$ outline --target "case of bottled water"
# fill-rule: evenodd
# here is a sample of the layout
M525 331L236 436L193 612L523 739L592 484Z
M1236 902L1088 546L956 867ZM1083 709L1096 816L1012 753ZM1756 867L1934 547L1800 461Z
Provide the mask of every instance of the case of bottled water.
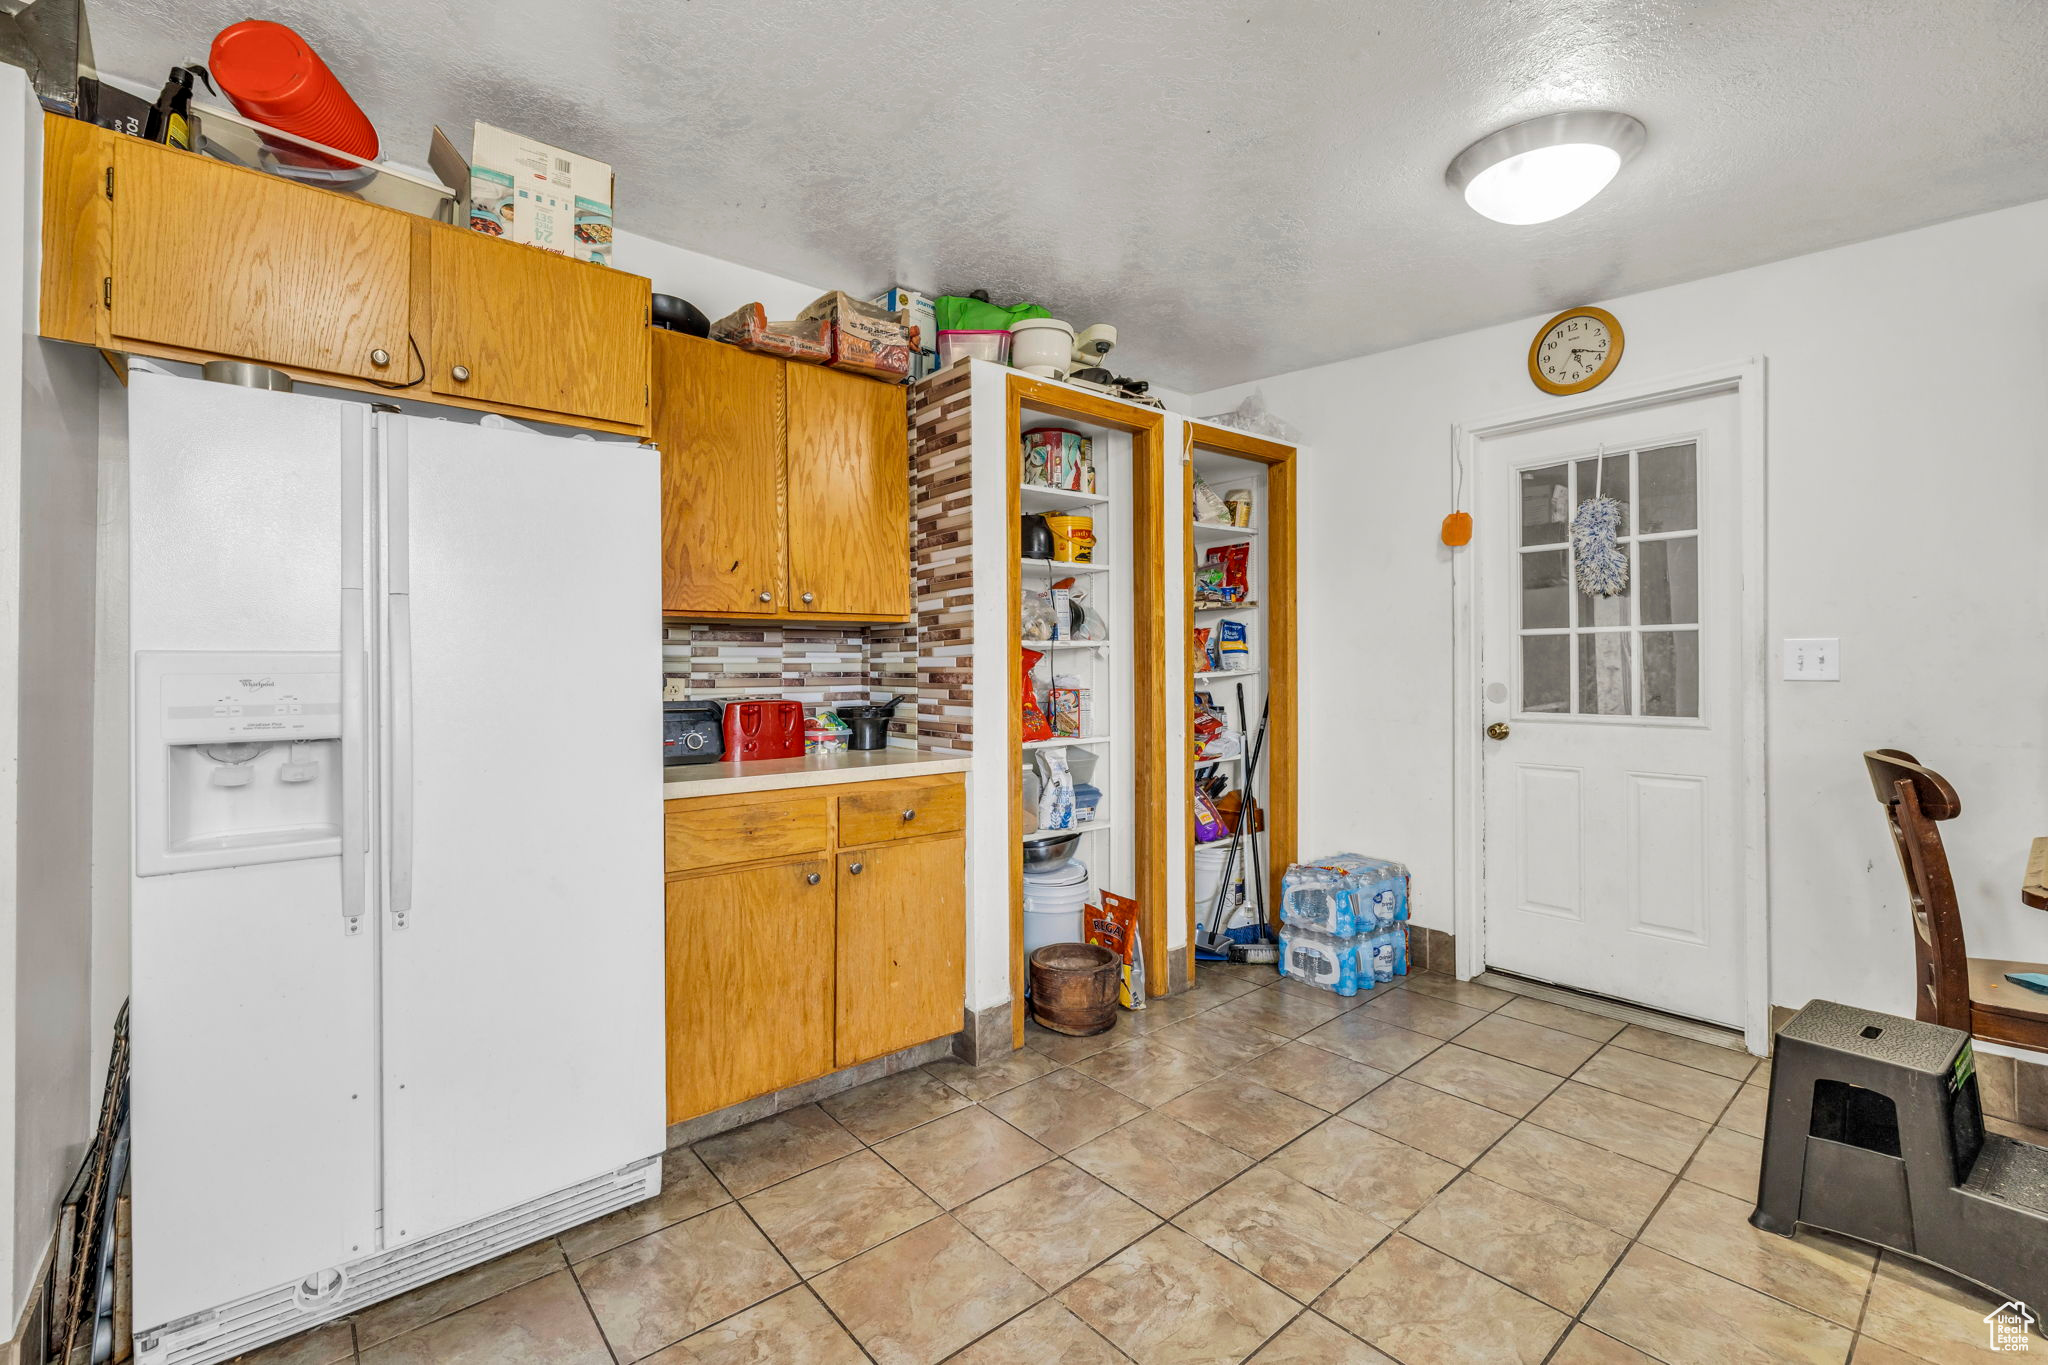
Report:
M1290 866L1283 879L1280 914L1283 921L1342 938L1380 930L1408 919L1409 872L1402 863L1342 852L1326 859Z
M1348 997L1407 974L1408 871L1402 863L1347 853L1289 867L1284 877L1281 897L1280 970L1283 975Z

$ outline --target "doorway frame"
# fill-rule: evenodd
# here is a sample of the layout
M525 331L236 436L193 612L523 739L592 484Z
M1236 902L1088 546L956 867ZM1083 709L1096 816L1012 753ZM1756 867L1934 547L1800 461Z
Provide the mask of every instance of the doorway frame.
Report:
M1770 1034L1770 965L1767 761L1767 685L1771 653L1768 641L1766 360L1758 356L1566 400L1535 403L1451 426L1451 475L1455 499L1462 469L1467 487L1476 485L1483 441L1699 398L1732 393L1737 401L1739 543L1738 647L1745 653L1741 676L1741 775L1737 821L1742 846L1737 881L1742 901L1744 1038L1751 1054L1765 1052ZM1479 633L1482 616L1478 546L1471 553L1451 552L1453 592L1452 740L1453 792L1452 898L1457 977L1467 980L1485 970L1484 776L1480 735L1483 682Z

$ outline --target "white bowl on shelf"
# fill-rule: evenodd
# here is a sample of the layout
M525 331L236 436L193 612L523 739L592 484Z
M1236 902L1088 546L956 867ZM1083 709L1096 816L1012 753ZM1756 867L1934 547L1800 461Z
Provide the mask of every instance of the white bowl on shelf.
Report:
M1040 377L1055 379L1064 378L1072 356L1074 333L1071 324L1052 318L1036 318L1011 323L1010 363L1012 367Z

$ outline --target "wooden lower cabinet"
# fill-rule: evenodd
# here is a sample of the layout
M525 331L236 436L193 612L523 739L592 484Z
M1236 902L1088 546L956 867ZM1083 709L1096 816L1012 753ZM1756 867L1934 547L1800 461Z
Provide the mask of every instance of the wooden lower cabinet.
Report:
M816 1077L834 1068L834 889L828 860L816 858L673 879L666 885L667 957L668 1088L671 1123Z
M956 774L735 795L672 799L667 802L667 1037L669 1120L672 1124L960 1030L965 988L965 782Z
M962 1025L964 969L964 836L953 835L841 852L837 855L838 912L836 1064L844 1068L958 1030Z

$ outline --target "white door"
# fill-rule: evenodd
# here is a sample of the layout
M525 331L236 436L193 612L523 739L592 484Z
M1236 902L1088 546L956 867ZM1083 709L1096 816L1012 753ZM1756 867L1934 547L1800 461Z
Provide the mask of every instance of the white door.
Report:
M138 877L131 882L134 1323L149 1328L374 1252L376 1246L375 935L345 917L342 860L331 855ZM345 584L360 581L361 523L344 515L345 502L360 498L366 436L359 406L134 372L128 391L130 518L129 616L131 650L354 653L343 605ZM323 771L317 781L343 780L345 798L354 774ZM137 789L136 802L163 801L165 791ZM132 770L164 773L135 753ZM143 688L134 705L159 705Z
M1483 682L1484 946L1487 965L1717 1023L1740 1027L1744 1014L1740 706L1746 644L1738 638L1741 537L1762 531L1740 525L1737 398L1730 392L1482 440L1474 467L1482 491L1480 597ZM1608 597L1578 587L1569 528L1575 509L1598 493L1619 502L1628 587Z
M656 1155L664 1147L664 931L661 763L658 457L652 450L436 421L379 418L386 505L386 896L383 961L385 1239L396 1246Z

